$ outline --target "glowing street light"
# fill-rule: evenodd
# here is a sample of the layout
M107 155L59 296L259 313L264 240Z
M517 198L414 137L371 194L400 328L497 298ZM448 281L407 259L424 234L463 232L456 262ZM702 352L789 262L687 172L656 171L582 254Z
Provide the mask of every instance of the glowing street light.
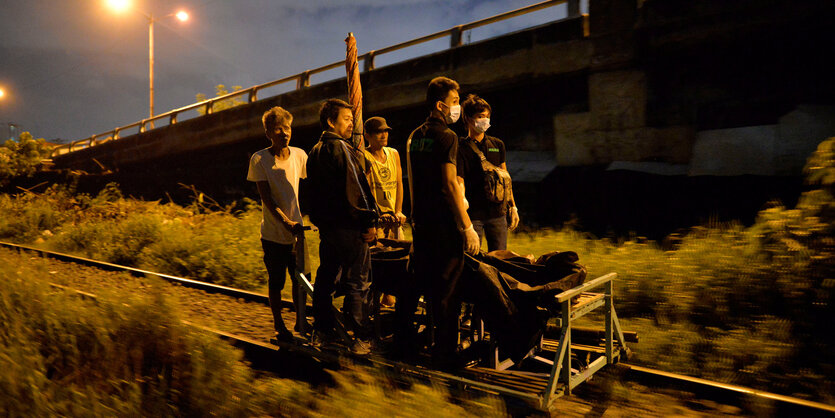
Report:
M149 27L149 119L152 119L154 115L154 28L154 23L157 19L151 14L147 14L139 10L133 9L137 12L145 16L148 21ZM122 12L131 8L131 0L107 0L107 6L116 12ZM175 13L171 13L162 17L168 17L173 16L182 23L189 19L189 15L186 11L180 10ZM153 120L150 125L153 127Z
M3 89L1 87L0 90L0 99L2 99L4 97L5 93Z
M107 0L107 6L113 10L119 13L124 12L129 9L131 5L129 0Z

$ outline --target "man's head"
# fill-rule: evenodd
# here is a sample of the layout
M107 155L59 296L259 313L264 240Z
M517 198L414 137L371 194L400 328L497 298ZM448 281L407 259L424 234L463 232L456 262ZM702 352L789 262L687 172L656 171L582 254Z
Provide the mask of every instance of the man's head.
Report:
M492 111L491 107L487 101L480 97L474 94L469 94L462 104L462 112L464 117L464 121L470 129L475 125L475 121L479 119L488 119L491 117Z
M389 132L393 129L387 125L385 118L375 116L367 119L364 125L364 135L370 148L375 149L379 149L388 145Z
M292 114L281 107L277 106L265 112L262 116L262 123L264 127L266 136L272 141L273 145L277 146L281 148L288 146L291 136L291 125L293 118Z
M333 98L324 101L320 109L320 123L323 129L334 133L344 139L349 139L352 137L353 125L353 117L351 105L342 100Z
M430 81L427 91L427 104L432 110L436 110L447 116L447 123L454 123L460 114L459 97L459 86L457 82L446 77L436 77Z

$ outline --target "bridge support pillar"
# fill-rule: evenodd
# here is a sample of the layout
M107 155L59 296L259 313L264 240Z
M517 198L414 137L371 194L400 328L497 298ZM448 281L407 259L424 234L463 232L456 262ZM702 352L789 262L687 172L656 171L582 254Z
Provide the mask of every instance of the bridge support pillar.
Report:
M616 70L595 73L589 76L589 112L570 114L559 114L554 117L555 147L557 163L562 166L573 166L606 164L616 161L687 163L690 158L695 134L691 126L650 127L646 123L647 95L647 76L642 70Z

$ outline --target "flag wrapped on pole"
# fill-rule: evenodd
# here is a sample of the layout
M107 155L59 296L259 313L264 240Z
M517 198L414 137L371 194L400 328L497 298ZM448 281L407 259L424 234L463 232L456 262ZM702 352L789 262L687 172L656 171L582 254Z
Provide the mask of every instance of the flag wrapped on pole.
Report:
M354 127L352 137L352 141L354 146L359 149L364 149L363 128L362 97L362 93L358 63L357 46L353 33L349 33L345 41L347 45L346 58L345 64L346 66L348 90L348 102L352 107L354 122Z

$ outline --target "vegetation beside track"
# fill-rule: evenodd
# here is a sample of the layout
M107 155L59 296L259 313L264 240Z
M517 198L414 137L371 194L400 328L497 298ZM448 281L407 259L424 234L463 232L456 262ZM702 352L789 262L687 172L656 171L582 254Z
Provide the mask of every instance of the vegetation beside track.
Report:
M373 415L424 416L428 410L437 416L500 415L504 413L503 404L495 398L460 399L453 405L444 389L418 384L395 386L382 374L351 367L332 374L334 384L314 387L302 382L256 375L242 360L242 353L213 336L183 325L174 304L161 292L153 295L99 294L95 302L82 299L73 293L51 288L48 284L53 275L36 265L22 266L0 256L0 370L0 410L7 416L341 416Z
M835 348L835 300L835 138L822 143L805 168L810 189L801 196L796 208L786 208L777 203L759 213L757 222L751 228L736 224L699 226L658 243L635 236L624 239L602 239L568 229L523 231L511 235L509 248L520 253L540 254L555 250L576 250L592 276L618 271L616 306L626 328L638 331L643 340L635 348L634 361L649 366L834 404ZM14 196L0 196L0 239L39 245L50 249L246 289L263 290L266 280L258 234L260 207L250 200L226 208L197 193L193 204L185 207L167 203L125 199L114 185L94 197L72 193L71 188L52 188L42 193L25 193ZM306 234L314 272L318 262L316 233Z

